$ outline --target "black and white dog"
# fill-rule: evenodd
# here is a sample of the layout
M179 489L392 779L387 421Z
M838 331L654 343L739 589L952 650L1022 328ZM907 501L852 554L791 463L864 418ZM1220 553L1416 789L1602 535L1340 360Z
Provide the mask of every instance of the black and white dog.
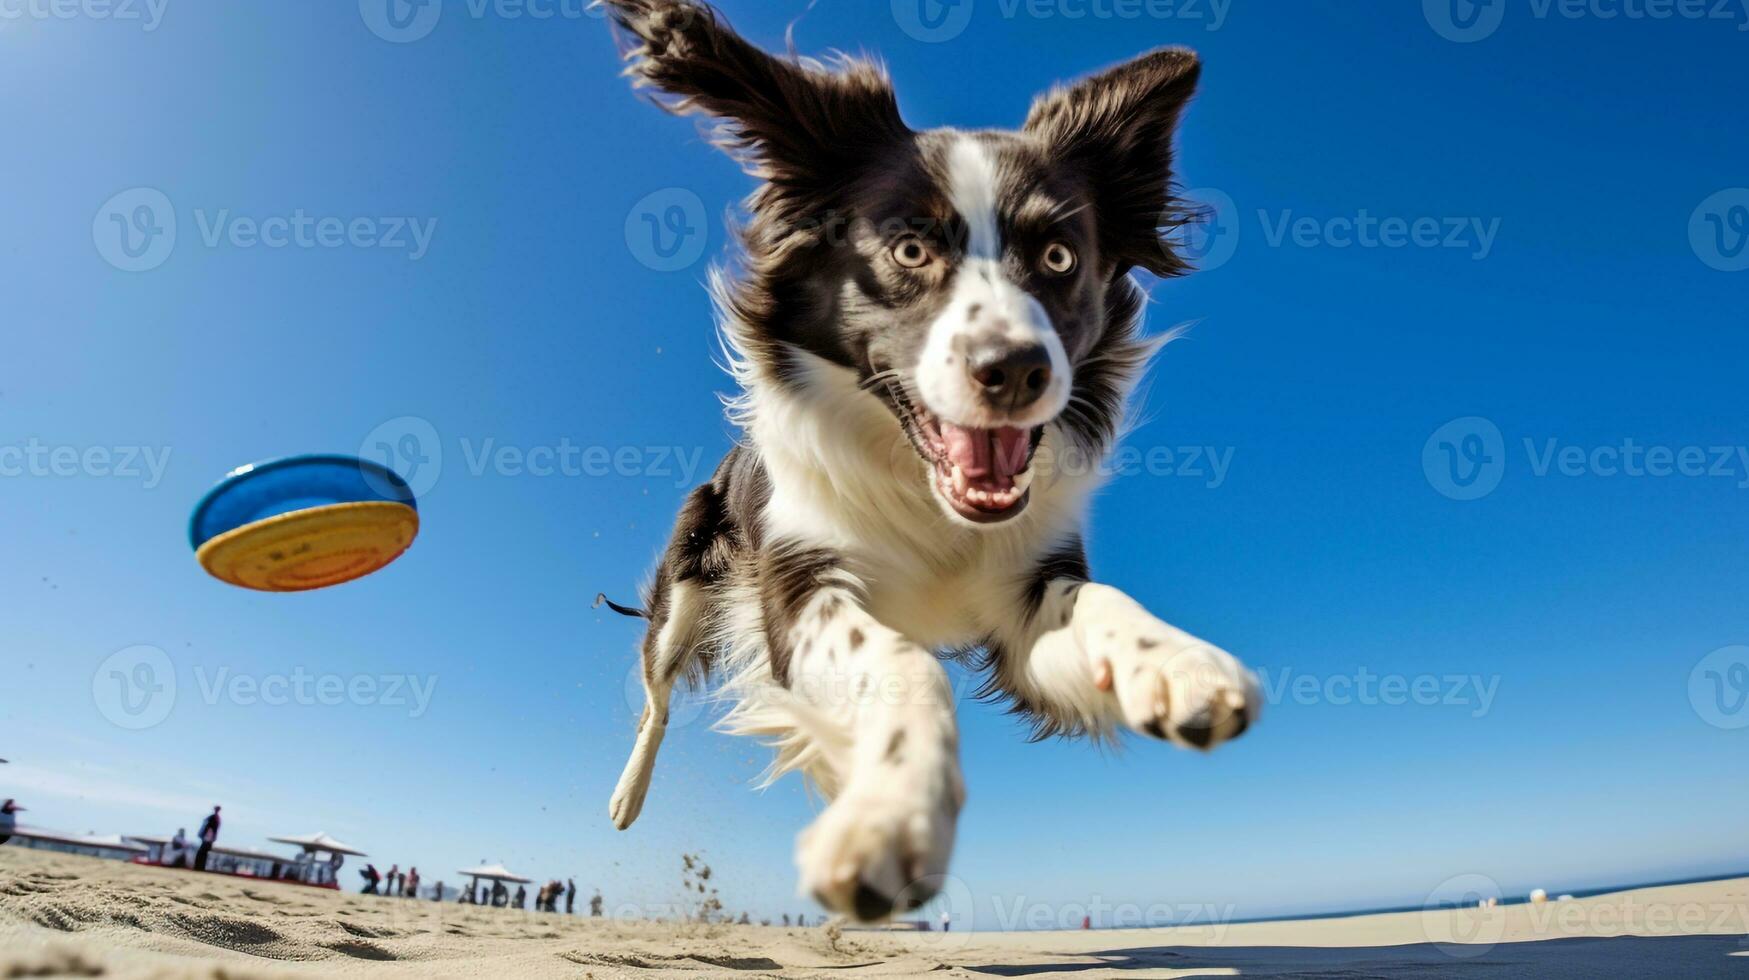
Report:
M772 775L799 769L831 802L797 844L801 889L835 911L872 921L927 900L945 874L964 797L953 698L939 655L959 655L986 673L985 690L1033 720L1036 734L1114 736L1122 727L1200 750L1239 736L1256 717L1262 700L1254 676L1229 654L1163 622L1119 590L1089 581L1081 531L1097 468L1062 461L1099 458L1117 439L1127 396L1162 339L1141 335L1142 294L1129 272L1174 276L1186 270L1165 233L1184 219L1170 192L1173 131L1200 73L1192 52L1165 48L1039 98L1019 132L912 131L901 118L889 80L878 66L847 58L828 63L767 54L737 35L711 10L690 0L605 0L628 46L629 74L670 109L715 118L718 141L759 179L741 235L745 268L714 278L721 328L741 393L730 409L745 439L686 501L649 595L642 668L647 697L634 749L609 806L615 825L628 828L643 808L675 683L711 672L734 703L724 727L770 740L777 752Z

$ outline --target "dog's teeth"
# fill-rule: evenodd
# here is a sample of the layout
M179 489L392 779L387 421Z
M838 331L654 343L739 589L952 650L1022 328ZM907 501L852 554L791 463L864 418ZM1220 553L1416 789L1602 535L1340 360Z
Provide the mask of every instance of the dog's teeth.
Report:
M969 486L967 476L958 464L954 463L952 466L951 476L955 492L962 496L967 495Z
M1033 471L1029 468L1013 476L1013 492L1017 498L1021 495L1025 493L1030 486L1033 478Z

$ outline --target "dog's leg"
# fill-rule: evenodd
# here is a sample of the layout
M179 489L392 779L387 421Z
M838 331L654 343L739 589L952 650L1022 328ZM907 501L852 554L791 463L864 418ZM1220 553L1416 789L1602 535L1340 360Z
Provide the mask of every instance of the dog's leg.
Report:
M610 802L610 815L617 829L627 829L641 813L668 720L670 699L676 682L685 674L697 647L702 597L696 579L667 585L659 581L656 591L658 601L653 603L652 619L644 640L642 663L646 702L640 719L635 745Z
M1243 733L1259 716L1263 700L1256 677L1229 653L1159 620L1129 596L1109 586L1060 577L1044 584L1035 612L1024 627L999 640L995 653L996 682L1026 707L1040 715L1046 729L1107 733L1120 726L1191 748L1208 750Z
M799 838L797 852L801 889L830 909L870 922L918 906L938 892L951 854L958 814L964 800L951 689L941 664L931 653L882 624L864 610L855 584L829 573L817 576L778 573L765 589L766 625L776 679L801 712L832 728L829 737L843 749L828 753L830 805Z

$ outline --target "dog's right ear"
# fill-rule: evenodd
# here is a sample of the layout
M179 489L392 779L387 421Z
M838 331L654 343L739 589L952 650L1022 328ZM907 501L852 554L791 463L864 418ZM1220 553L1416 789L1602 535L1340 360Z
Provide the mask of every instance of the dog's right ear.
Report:
M890 80L876 64L847 58L833 71L813 61L778 58L754 46L730 29L711 8L691 0L603 0L617 25L635 41L626 54L635 84L660 89L659 105L677 113L703 113L720 121L716 142L756 175L779 189L809 190L844 179L844 174L912 136L900 116Z

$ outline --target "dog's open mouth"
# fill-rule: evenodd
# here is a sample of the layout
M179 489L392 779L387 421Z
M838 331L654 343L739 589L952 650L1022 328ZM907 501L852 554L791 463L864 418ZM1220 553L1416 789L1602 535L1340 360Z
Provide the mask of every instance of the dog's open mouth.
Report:
M980 523L998 523L1018 515L1026 507L1032 478L1031 459L1040 429L1015 427L977 428L961 426L939 418L905 397L901 391L891 391L906 430L920 456L931 465L937 491L961 518Z

